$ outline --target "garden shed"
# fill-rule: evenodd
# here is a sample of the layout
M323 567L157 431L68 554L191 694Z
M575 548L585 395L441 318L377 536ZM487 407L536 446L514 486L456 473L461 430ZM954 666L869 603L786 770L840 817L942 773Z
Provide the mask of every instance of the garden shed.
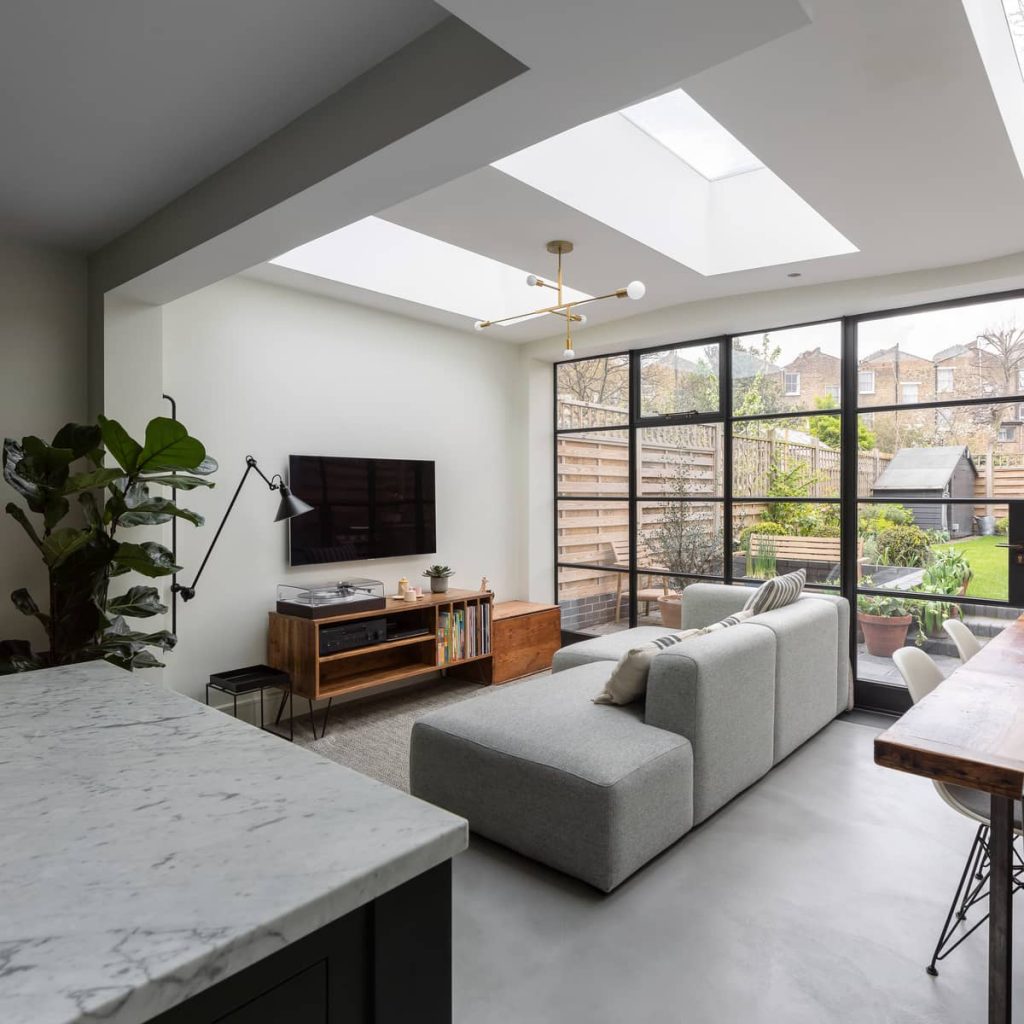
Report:
M873 496L904 505L912 511L915 523L923 529L947 531L952 537L969 536L973 531L973 503L975 482L978 472L966 446L946 446L930 448L901 448L875 482L872 489ZM949 499L949 503L922 503L920 499L944 499ZM960 505L952 504L956 499L968 502Z

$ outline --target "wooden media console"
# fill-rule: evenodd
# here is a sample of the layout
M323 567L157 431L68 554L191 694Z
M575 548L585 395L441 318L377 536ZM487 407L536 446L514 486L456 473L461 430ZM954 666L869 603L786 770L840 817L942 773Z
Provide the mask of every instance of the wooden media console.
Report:
M491 681L491 625L493 618L493 594L486 592L452 590L442 594L427 594L415 603L389 598L384 609L316 619L287 615L273 611L269 613L268 664L290 674L294 692L315 701L362 690L368 693L401 680L425 676L442 669L486 684ZM426 629L425 633L321 655L320 629L341 623L381 618L395 621L403 633Z

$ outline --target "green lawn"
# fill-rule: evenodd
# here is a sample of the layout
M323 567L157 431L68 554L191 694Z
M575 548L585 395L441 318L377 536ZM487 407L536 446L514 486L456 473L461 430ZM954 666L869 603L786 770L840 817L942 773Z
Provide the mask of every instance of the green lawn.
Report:
M997 536L971 538L946 544L934 546L936 551L948 548L961 549L975 573L968 587L967 596L1005 601L1007 596L1008 564L1006 548L998 548L997 544L1006 542L1006 538Z

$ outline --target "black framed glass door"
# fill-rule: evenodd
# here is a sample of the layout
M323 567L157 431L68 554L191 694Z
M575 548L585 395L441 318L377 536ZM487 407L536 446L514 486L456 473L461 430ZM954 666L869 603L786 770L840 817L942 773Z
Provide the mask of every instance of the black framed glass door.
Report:
M853 609L850 643L858 705L899 711L909 705L909 695L870 619L904 620L903 644L919 644L948 672L959 662L942 622L958 618L984 642L1024 607L1024 507L1024 294L1012 293L667 345L560 364L555 369L556 588L566 630L589 635L638 625L678 625L681 591L693 581L753 582L803 566L810 588L843 593Z

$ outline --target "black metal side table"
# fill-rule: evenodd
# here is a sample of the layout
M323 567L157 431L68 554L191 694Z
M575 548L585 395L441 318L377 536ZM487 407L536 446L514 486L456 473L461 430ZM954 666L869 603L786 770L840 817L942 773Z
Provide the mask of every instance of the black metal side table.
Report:
M294 742L293 691L289 673L265 665L256 665L212 674L206 686L206 705L210 703L209 696L211 688L232 696L233 714L236 719L238 696L260 690L260 729ZM269 687L282 690L282 694L273 727L265 725L264 710L264 690ZM289 732L287 737L276 728L279 724L286 702L289 709ZM309 700L309 714L314 740L318 737L312 703Z

